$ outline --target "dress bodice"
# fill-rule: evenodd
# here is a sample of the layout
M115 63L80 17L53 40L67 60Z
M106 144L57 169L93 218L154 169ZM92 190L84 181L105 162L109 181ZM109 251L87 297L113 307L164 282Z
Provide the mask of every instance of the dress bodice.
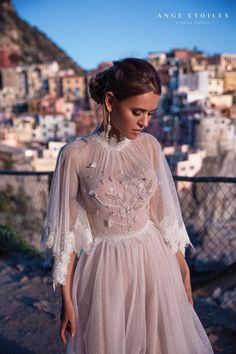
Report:
M80 172L80 192L88 217L92 233L96 236L102 234L114 237L118 234L130 232L140 229L148 219L149 215L149 201L155 190L157 184L156 179L156 174L150 163L148 156L141 152L142 148L141 140L145 137L139 136L136 141L124 137L119 143L113 138L110 142L104 141L104 134L93 134L90 143L94 147L88 150L91 152L86 154L87 157Z

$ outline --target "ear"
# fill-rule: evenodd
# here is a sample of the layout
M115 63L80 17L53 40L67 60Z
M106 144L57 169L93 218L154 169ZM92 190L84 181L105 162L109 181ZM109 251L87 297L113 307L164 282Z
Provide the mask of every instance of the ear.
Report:
M110 91L106 92L106 93L104 101L105 107L108 112L111 112L112 111L112 107L114 100L114 94Z

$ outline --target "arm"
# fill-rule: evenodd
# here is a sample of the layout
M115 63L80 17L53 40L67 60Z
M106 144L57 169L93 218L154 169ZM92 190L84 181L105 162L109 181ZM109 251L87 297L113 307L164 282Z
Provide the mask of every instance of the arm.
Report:
M41 235L41 245L44 250L52 251L47 253L53 263L52 275L53 281L53 287L55 291L56 286L60 285L62 301L60 336L65 345L67 341L65 334L65 330L70 330L71 337L75 335L76 322L75 313L72 300L72 288L74 273L76 255L83 249L89 252L93 239L91 234L86 212L79 202L79 177L81 165L82 152L81 150L84 145L83 141L79 139L71 143L66 144L60 151L57 160L56 168L54 173L50 190L47 212Z
M192 305L193 305L192 291L191 286L191 280L190 271L188 265L182 252L181 251L177 251L176 254L175 253L179 265L183 281L184 286L185 288L189 303Z
M188 265L182 252L181 251L177 251L175 254L181 271L182 277L183 277L190 273Z
M76 257L76 253L74 252L73 251L70 255L70 259L68 265L66 279L66 285L60 285L62 299L62 303L61 314L60 316L61 322L59 334L64 344L67 344L67 339L65 333L66 330L70 330L71 337L75 335L76 321L75 314L73 306L72 297L72 289L75 261Z
M68 264L71 263L70 255L74 252L79 254L82 244L81 237L83 233L78 231L80 224L78 217L79 212L78 205L79 179L79 163L80 155L76 143L72 143L64 146L61 150L58 157L56 167L51 185L47 211L43 229L41 242L44 248L51 250L50 254L53 262L52 277L53 275L53 286L54 290L59 284L65 286L68 279L69 284L63 291L68 298L70 291L69 291L72 281L73 264ZM70 274L66 274L69 269Z
M72 303L72 287L74 271L75 266L75 262L77 254L74 252L73 251L70 255L70 259L67 270L66 283L66 285L61 285L60 288L61 288L62 304Z

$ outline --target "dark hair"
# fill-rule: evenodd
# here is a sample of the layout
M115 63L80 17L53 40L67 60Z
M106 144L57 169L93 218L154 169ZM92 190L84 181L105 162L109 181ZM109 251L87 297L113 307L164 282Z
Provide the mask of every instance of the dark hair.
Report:
M152 91L161 96L161 82L155 68L146 60L130 57L132 58L125 58L120 60L112 61L113 65L107 69L98 73L89 80L89 91L92 98L99 104L103 104L106 92L111 91L117 99L119 101L120 101L129 97L146 93Z

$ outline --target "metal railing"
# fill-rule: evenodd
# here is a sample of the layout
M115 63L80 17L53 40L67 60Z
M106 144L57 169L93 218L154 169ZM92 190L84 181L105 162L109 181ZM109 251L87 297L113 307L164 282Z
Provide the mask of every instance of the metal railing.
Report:
M186 257L191 270L192 287L199 295L214 294L214 301L222 307L227 307L232 309L236 309L235 288L236 266L236 177L186 177L174 176L174 178L178 192L183 218L190 238L195 248L193 251L190 247L187 251Z
M182 182L184 182L184 189L178 192L183 216L190 237L196 249L192 252L190 257L191 265L196 271L209 271L217 269L222 269L236 262L236 177L186 177L174 176L177 189L183 188Z

